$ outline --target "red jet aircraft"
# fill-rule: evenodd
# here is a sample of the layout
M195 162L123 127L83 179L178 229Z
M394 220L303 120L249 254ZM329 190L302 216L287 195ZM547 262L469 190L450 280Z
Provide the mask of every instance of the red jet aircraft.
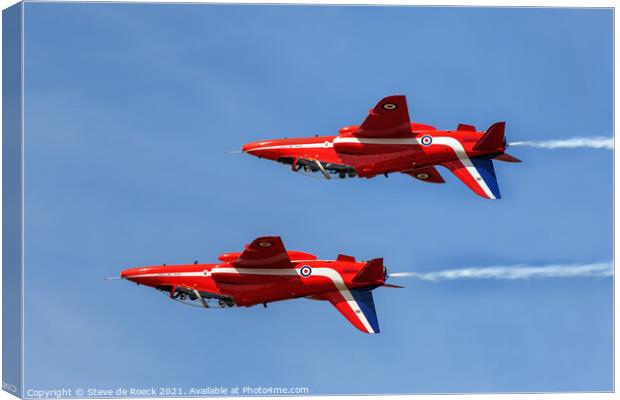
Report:
M510 162L521 162L516 158L505 153L507 145L504 134L505 122L494 123L486 132L478 132L473 125L459 124L455 131L441 131L432 126L410 121L405 95L397 95L384 98L372 109L363 124L340 128L338 136L318 136L306 138L266 140L243 145L242 152L291 165L293 171L319 171L329 180L331 174L338 174L340 178L355 176L369 178L382 174L387 177L389 173L404 173L425 182L440 183L446 182L435 167L439 165L448 169L477 194L488 199L497 199L501 197L493 165L492 159Z
M226 253L219 256L220 264L197 264L166 266L150 266L127 269L121 272L120 277L136 283L153 287L167 294L173 299L206 308L223 308L239 306L250 306L289 299L304 297L316 300L327 300L358 329L367 333L380 333L371 290L380 286L401 287L384 283L388 276L381 257L367 262L357 262L353 256L339 255L336 260L320 260L314 255L298 251L287 251L279 237L260 237L247 246L243 252Z

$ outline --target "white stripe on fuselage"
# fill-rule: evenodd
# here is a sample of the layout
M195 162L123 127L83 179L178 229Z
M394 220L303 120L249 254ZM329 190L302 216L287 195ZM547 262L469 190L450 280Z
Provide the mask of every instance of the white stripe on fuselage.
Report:
M125 279L133 278L156 277L189 277L206 276L203 270L198 272L185 272L153 273L149 273L132 275L123 277Z
M172 276L174 277L178 276L185 277L208 276L210 275L210 270L206 269L202 271L182 272L168 272L150 273L138 274L124 277L125 279L130 278L156 277L168 277ZM307 262L330 262L331 260L304 259L303 259L301 260L291 260L292 263ZM217 270L218 268L217 266L211 270Z
M319 143L301 144L279 145L260 147L248 150L246 151L249 152L261 150L288 149L293 149L316 148L329 148L333 147L333 143L329 141Z
M410 138L369 138L347 137L335 137L333 143L349 143L368 144L391 145L421 145L421 143L418 139L414 137Z

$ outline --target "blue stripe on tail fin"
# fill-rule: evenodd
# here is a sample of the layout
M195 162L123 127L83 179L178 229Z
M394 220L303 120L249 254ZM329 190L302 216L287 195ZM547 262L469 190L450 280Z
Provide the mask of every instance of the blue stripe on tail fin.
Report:
M354 289L350 291L369 324L370 324L374 331L374 333L379 333L380 331L376 312L373 298L371 290L358 289Z
M495 197L496 199L500 199L501 195L498 184L492 160L490 159L471 159L472 163L477 170L484 181Z

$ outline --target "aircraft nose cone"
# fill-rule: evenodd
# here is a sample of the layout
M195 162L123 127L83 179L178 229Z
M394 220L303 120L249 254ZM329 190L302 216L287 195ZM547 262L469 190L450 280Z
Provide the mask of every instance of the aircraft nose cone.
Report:
M249 143L242 146L242 152L252 152L250 151L254 148L253 143Z
M245 144L242 148L242 152L247 153L260 158L276 159L280 156L280 152L276 141L261 141L259 142L254 142Z
M162 279L161 274L166 274L166 267L162 266L151 266L147 267L128 268L122 271L120 275L121 279L125 279L142 285L153 286L160 284Z
M134 281L137 279L133 278L134 276L140 275L141 269L142 268L129 268L122 271L121 271L120 275L122 279L126 279Z
M264 147L264 142L252 142L246 144L242 147L242 151L248 153L250 153L258 151L263 147Z
M121 278L126 279L131 275L131 270L133 269L126 269L122 271L121 272L120 274Z

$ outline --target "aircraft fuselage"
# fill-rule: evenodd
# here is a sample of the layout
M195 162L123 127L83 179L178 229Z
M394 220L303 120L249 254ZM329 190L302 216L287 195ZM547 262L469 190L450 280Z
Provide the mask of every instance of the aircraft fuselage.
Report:
M503 147L487 151L477 151L472 149L485 132L421 130L413 132L411 138L361 138L345 134L334 136L322 136L302 138L266 140L249 143L243 146L243 151L257 157L290 164L294 167L299 160L320 161L325 169L333 173L338 173L338 165L352 168L359 177L371 178L377 175L389 173L414 171L464 157L473 158L486 156L490 158L504 152ZM412 128L421 125L412 122ZM337 168L330 168L333 164Z
M200 293L209 294L231 298L236 306L249 306L295 298L312 296L339 289L373 288L384 284L385 274L376 280L356 282L352 279L367 263L361 262L326 260L307 260L291 258L292 268L253 268L249 267L239 268L227 263L215 264L192 264L157 266L149 266L127 269L121 272L121 278L168 292L172 298L178 294L177 288L185 288L180 294L194 290Z

